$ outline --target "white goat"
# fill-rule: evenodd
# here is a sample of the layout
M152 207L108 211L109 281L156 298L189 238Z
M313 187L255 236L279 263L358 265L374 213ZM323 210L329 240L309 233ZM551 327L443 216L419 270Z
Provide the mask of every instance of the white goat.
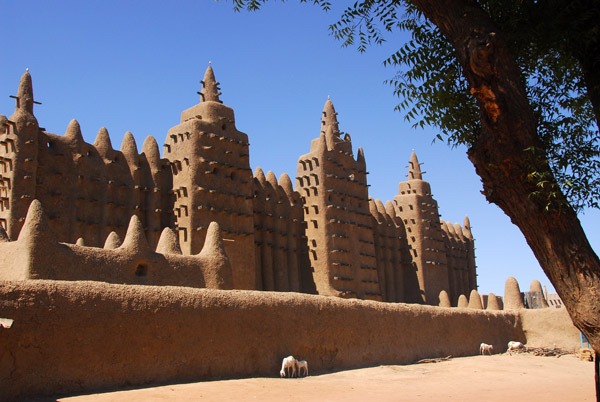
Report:
M508 347L507 352L515 350L518 350L524 347L524 345L520 342L515 341L512 341L508 342Z
M292 356L287 356L289 357L284 358L282 362L282 367L280 373L280 377L283 378L288 376L291 377L295 377L296 375L296 371L298 364L297 360ZM291 371L291 375L289 375L290 373L290 369Z
M488 352L491 356L493 350L493 346L485 343L481 343L480 348L480 354L484 355L486 353L484 352Z
M308 376L308 364L306 360L299 360L301 361L297 361L298 371L298 376L300 377L302 374L302 369L306 370L305 371L305 376Z

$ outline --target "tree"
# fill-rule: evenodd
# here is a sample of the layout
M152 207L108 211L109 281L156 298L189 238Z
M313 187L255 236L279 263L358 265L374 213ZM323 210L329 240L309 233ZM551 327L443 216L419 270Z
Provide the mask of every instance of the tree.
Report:
M439 139L446 139L451 145L465 144L469 147L467 153L482 181L484 194L488 201L499 206L520 229L544 271L562 299L575 324L588 338L595 351L600 353L600 260L590 245L577 217L577 211L585 206L599 208L600 193L600 5L595 1L539 0L361 0L348 7L337 22L330 27L332 34L347 46L356 45L361 52L371 44L384 42L383 33L397 29L410 31L413 37L385 62L401 68L397 76L390 81L396 94L403 98L398 107L416 126L433 125L440 129ZM234 9L257 10L266 0L234 0ZM330 1L312 0L326 10L330 10Z

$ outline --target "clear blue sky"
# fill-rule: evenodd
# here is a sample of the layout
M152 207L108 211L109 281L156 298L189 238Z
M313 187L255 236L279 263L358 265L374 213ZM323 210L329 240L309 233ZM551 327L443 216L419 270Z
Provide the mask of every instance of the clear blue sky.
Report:
M274 0L257 13L233 13L231 3L206 0L167 2L151 0L143 1L27 1L0 0L2 19L0 78L0 114L11 115L15 101L7 96L16 94L19 78L27 67L32 74L36 99L44 104L35 107L35 113L41 126L56 134L64 134L70 119L78 119L87 142L92 143L100 127L108 127L114 148L119 148L125 131L133 132L140 149L145 136L153 135L161 145L169 128L179 123L180 112L198 102L199 83L210 60L222 89L224 103L235 109L237 128L250 136L250 167L295 176L297 158L309 150L311 140L319 135L321 111L329 94L337 111L341 130L351 134L355 152L360 145L364 148L369 174L370 196L386 201L397 193L399 182L405 180L410 152L415 149L440 208L442 219L462 223L465 214L470 217L475 238L480 292L502 294L507 276L516 276L522 290L528 290L531 280L538 279L551 290L551 286L520 233L497 207L487 203L480 193L481 185L462 147L453 149L442 143L432 143L436 130L413 130L393 108L399 101L384 81L394 76L394 70L383 66L382 61L395 51L403 38L399 35L389 36L387 44L370 48L364 55L351 48L343 48L327 31L340 13L339 7L326 14L316 7L291 0L284 4ZM580 218L592 245L598 252L600 241L600 212L587 210ZM335 1L338 7L353 2Z

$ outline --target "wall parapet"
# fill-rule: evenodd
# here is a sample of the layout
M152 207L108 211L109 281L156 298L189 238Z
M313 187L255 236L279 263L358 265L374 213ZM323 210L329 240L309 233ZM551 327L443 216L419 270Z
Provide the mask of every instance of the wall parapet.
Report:
M464 356L477 354L480 342L490 343L501 351L509 340L525 341L517 312L473 310L378 302L282 292L200 289L183 287L119 285L96 282L37 281L0 281L0 316L15 320L11 329L0 329L0 395L10 400L44 395L73 394L126 386L252 376L277 376L281 359L290 354L309 362L312 372L347 369L384 364L407 364L419 359L451 355Z
M45 214L39 201L34 200L31 204L17 241L0 241L0 280L17 280L40 279L69 280L75 281L90 280L127 284L205 287L219 289L233 289L233 281L230 263L224 249L219 226L215 221L209 225L203 249L196 255L186 256L182 255L175 235L169 227L164 229L155 252L150 248L138 216L132 216L126 235L122 242L116 233L112 232L106 242L105 248L85 247L82 239L76 244L58 243L51 234Z

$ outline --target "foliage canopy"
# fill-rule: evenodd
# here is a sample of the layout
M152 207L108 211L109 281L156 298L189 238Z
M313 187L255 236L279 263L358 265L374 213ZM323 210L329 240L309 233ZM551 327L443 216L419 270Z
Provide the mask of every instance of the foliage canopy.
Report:
M579 210L584 207L600 207L600 137L598 127L600 111L592 105L589 94L591 84L585 80L580 58L592 49L600 36L600 11L587 0L566 1L478 0L477 4L484 10L507 38L512 56L520 69L530 105L536 116L538 134L545 147L543 151L551 167L554 178L540 177L534 178L542 183L546 180L556 180L574 209ZM346 8L337 22L330 26L330 33L345 46L356 46L359 52L364 52L371 45L384 43L386 32L403 31L411 35L410 39L383 63L397 68L397 74L388 82L401 101L396 107L414 127L434 126L440 130L437 139L447 141L451 146L473 144L481 129L480 111L455 55L455 49L434 24L427 20L410 0L361 0ZM268 0L233 0L235 10L257 10ZM299 0L315 4L326 11L331 10L331 2L323 0ZM600 54L598 56L596 67L600 69Z

